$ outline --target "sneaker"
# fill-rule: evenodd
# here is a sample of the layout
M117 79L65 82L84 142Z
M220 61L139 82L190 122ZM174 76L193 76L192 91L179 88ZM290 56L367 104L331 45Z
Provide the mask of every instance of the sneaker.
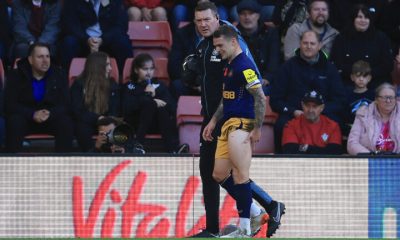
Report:
M268 222L269 218L269 216L264 209L261 208L261 211L259 215L255 216L250 218L251 232L251 236L255 236L260 230L262 225L266 224Z
M226 235L223 235L219 237L222 238L251 238L251 236L246 234L244 230L243 232L240 228L237 228L236 230Z
M281 218L285 213L285 206L283 203L274 201L276 206L273 208L269 214L268 226L266 235L267 237L268 238L272 236L276 231L279 227L281 223Z
M146 153L143 147L144 146L138 143L137 142L134 146L133 151L133 153L141 154L145 154Z
M191 236L188 237L190 238L216 238L220 237L216 234L213 234L208 231L204 229L205 230L203 230L200 232Z
M178 148L176 152L176 154L187 153L189 152L190 148L190 146L186 143L182 144L178 147Z

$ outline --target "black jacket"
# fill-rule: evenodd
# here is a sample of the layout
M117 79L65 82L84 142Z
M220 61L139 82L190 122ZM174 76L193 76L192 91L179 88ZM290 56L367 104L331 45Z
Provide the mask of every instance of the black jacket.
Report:
M272 28L267 29L263 23L259 23L259 27L256 33L249 36L244 34L242 26L239 23L238 28L242 34L243 39L244 39L248 46L256 64L261 73L261 75L264 79L271 80L278 69L280 64L281 58L281 53L280 51L281 47L281 43L279 35L278 29Z
M5 89L5 107L6 115L17 114L25 116L26 119L32 119L34 112L41 109L46 109L50 111L49 119L53 118L51 113L64 113L69 114L69 98L67 81L60 69L51 67L50 68L47 73L46 84L46 91L44 99L37 103L33 96L32 81L32 73L31 66L26 58L20 60L18 63L18 68L11 71L8 76Z
M96 113L92 112L88 110L84 103L84 89L83 91L84 85L83 80L77 78L72 85L70 90L71 96L72 111L75 120L83 122L90 124L96 124L98 119L100 115ZM120 113L120 97L119 86L114 80L110 79L111 82L109 99L108 104L108 111L102 115L119 117Z
M146 87L147 83L145 82L138 83L136 84L131 81L128 82L123 85L121 93L122 104L122 108L123 118L128 119L125 117L132 115L132 113L139 110L141 105L145 100L157 98L166 102L166 107L169 112L174 116L176 112L176 103L169 92L169 90L166 85L162 82L152 78L151 83L155 86L157 86L155 90L155 97L150 96L147 92L144 91Z

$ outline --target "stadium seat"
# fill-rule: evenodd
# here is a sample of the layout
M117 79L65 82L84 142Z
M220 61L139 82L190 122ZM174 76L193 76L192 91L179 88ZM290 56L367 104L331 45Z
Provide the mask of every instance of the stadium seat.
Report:
M68 76L69 86L71 86L73 82L76 78L78 76L82 73L86 60L86 58L73 58L70 65ZM119 81L119 73L117 65L115 58L110 58L111 65L112 69L111 71L111 75L118 84Z
M168 59L166 58L155 58L154 60L156 68L155 67L154 77L162 81L169 87L170 81L167 68L168 64ZM133 59L134 58L127 58L124 65L122 83L124 83L128 82L130 77L131 71L131 67Z
M273 124L274 124L276 120L278 115L276 113L272 112L272 110L269 103L269 96L267 96L266 99L266 110L264 118L264 122L262 128L262 136L259 142L256 144L255 149L253 152L255 154L263 154L274 153L274 137Z
M190 148L190 153L199 153L200 133L203 118L201 115L201 100L199 96L181 96L178 101L177 114L177 124L179 131L179 137L180 143L185 143L189 144Z
M167 57L172 44L172 35L170 27L168 21L158 21L144 22L130 21L129 23L128 34L132 44L134 56L135 56L144 51L150 54L154 57Z

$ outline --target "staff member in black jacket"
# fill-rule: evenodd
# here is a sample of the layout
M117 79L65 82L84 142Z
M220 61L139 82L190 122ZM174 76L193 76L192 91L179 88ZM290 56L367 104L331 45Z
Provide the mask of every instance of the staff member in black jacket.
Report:
M73 131L72 122L68 113L68 89L67 82L60 70L50 66L50 51L47 45L39 43L31 44L28 58L22 59L18 62L18 68L11 72L8 78L5 90L5 101L7 124L7 132L6 143L7 151L12 152L20 152L22 149L22 143L24 136L30 133L48 133L55 136L55 150L58 152L67 152L72 150Z

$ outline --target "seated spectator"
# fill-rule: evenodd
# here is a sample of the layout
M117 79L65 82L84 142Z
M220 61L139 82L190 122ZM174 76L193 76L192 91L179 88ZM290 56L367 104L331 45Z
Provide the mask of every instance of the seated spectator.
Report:
M319 40L318 34L312 31L307 31L302 34L300 41L300 49L296 52L296 56L290 59L283 64L278 71L272 85L270 103L273 111L277 112L279 116L274 126L275 144L277 152L280 150L282 133L284 125L290 120L303 114L301 107L301 100L305 93L313 89L317 91L324 96L325 100L324 115L337 122L342 125L342 116L346 99L345 91L339 74L334 65L328 61L324 54L320 51L321 47Z
M370 84L371 89L375 89L381 83L390 81L390 76L393 66L393 57L392 50L389 38L383 33L374 28L372 14L365 5L357 5L353 12L352 19L347 28L336 37L331 52L330 59L335 65L339 71L343 80L346 85L352 85L350 77L352 65L359 60L363 60L369 63L371 67L372 80Z
M400 102L396 101L396 90L394 86L388 83L384 83L377 87L375 93L375 101L367 107L362 108L357 111L355 120L350 132L348 139L347 147L348 153L352 155L365 154L383 154L400 153Z
M127 9L129 21L167 21L167 13L165 8L161 5L162 0L125 0L125 5L127 6L128 10Z
M121 0L104 1L96 0L69 0L64 2L62 18L62 29L65 35L62 45L62 56L64 67L68 68L73 57L85 57L91 52L103 51L108 53L112 57L116 58L119 70L121 73L126 59L132 57L132 46L127 34L128 26L128 19L126 11Z
M8 15L8 5L6 0L0 0L0 58L3 62L5 66L6 65L8 58L8 49L10 48L12 36L11 25Z
M349 132L354 121L356 112L359 108L363 106L367 106L373 101L374 97L374 91L368 88L368 84L371 80L372 76L371 75L371 70L370 65L366 62L361 60L354 63L352 67L351 79L355 85L351 88L347 88L347 109L344 117L345 123L344 134L348 135Z
M281 36L285 36L288 29L291 26L295 23L302 23L307 17L307 8L308 0L277 0L275 6L272 18L273 23L275 27L278 27Z
M290 154L342 154L342 139L340 127L336 122L321 114L325 106L323 96L316 91L313 90L306 93L301 102L303 114L287 123L283 131L283 136L282 145L283 153Z
M77 78L72 85L70 89L73 115L75 124L75 134L81 150L85 152L91 150L94 146L92 138L97 132L97 121L106 116L119 116L120 110L120 100L119 87L115 80L110 77L111 68L109 56L103 52L94 52L89 55L85 63L84 70Z
M14 40L14 52L13 56L16 58L22 58L27 57L29 46L35 42L40 42L49 45L51 57L54 57L56 53L56 44L58 44L58 36L60 32L61 0L13 0L12 5L12 16Z
M198 95L200 94L198 90L189 87L183 83L182 77L183 73L183 69L182 65L186 56L195 53L195 49L199 42L201 37L196 28L196 26L192 21L189 24L176 30L173 34L173 40L171 50L168 57L168 73L171 80L170 90L173 97L178 100L181 95Z
M280 40L278 31L274 28L267 28L260 20L260 11L261 7L256 0L243 0L237 5L237 9L239 16L239 23L237 27L248 46L258 68L261 72L261 76L263 79L263 88L266 95L269 95L269 90L267 86L270 82L279 67L281 58L280 49Z
M35 43L30 46L28 58L21 59L18 63L17 68L8 75L5 92L6 127L7 131L6 143L7 151L12 152L20 152L22 149L22 142L25 135L32 133L47 133L55 136L55 150L58 152L68 152L72 150L73 130L72 120L69 115L69 101L67 80L59 69L55 68L50 65L50 51L47 45L39 43Z
M133 133L132 129L125 123L113 117L104 117L99 119L97 123L98 129L98 133L95 144L94 152L103 153L131 153L144 154L145 152L140 144L135 144ZM114 137L122 137L120 136L115 136L115 134L123 134L127 138L119 142L115 142ZM122 129L122 127L124 132L115 133L118 129Z
M329 16L329 6L327 0L310 0L308 6L308 12L309 16L306 20L301 23L296 23L291 26L288 30L284 39L284 56L285 60L287 60L294 55L295 51L300 45L300 37L303 32L312 30L318 33L319 40L322 45L322 49L323 53L329 56L332 46L333 42L335 38L338 34L337 30L333 28L327 23Z
M136 139L138 143L143 145L145 142L145 135L153 130L158 129L161 133L165 147L169 153L180 152L180 149L177 135L176 120L176 103L170 94L165 84L153 78L155 66L153 59L149 54L138 54L132 63L130 81L124 84L122 90L122 102L123 116L125 121L135 128L136 132ZM187 147L187 145L181 147Z

